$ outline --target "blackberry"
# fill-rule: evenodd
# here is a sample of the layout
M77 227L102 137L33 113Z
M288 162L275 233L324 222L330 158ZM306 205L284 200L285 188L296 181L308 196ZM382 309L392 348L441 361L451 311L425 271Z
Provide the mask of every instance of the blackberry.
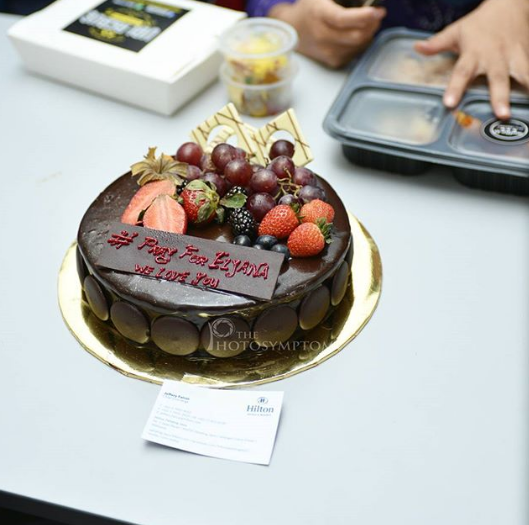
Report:
M248 193L246 189L240 186L234 186L225 194L225 198L229 198L235 195L239 194L243 194L248 197Z
M180 195L183 191L187 185L190 181L186 179L185 178L179 186L177 186L177 194Z
M238 208L233 210L230 214L228 221L231 227L234 236L246 235L252 239L255 238L256 230L256 223L251 213L247 209L243 208Z

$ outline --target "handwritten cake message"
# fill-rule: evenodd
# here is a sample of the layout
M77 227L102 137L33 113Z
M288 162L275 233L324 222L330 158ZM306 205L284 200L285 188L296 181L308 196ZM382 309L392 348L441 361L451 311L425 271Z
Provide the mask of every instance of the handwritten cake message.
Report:
M97 262L98 266L150 278L212 289L223 290L266 300L272 298L283 260L282 254L184 235L173 234L166 232L128 225L117 222L110 226L107 238Z

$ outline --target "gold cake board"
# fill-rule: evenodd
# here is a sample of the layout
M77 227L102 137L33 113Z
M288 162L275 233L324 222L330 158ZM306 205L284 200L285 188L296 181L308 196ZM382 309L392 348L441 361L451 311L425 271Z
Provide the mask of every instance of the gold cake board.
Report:
M84 349L104 363L129 377L160 384L165 380L174 380L192 384L220 388L229 388L253 386L283 379L317 366L342 350L358 335L374 313L381 293L382 269L380 254L374 240L363 226L354 216L350 215L350 219L354 246L351 283L344 299L330 317L324 323L307 333L295 348L271 349L260 351L247 350L237 357L224 359L173 356L161 351L133 346L112 327L96 318L82 297L82 290L76 267L76 243L72 244L66 254L59 273L58 286L59 305L64 319L69 329Z

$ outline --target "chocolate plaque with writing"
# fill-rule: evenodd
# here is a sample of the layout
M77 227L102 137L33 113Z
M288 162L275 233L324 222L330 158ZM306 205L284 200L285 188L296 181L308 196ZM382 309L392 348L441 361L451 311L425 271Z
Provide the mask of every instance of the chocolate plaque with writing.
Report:
M145 277L211 289L223 290L264 300L272 299L278 277L284 258L282 254L184 235L175 234L116 222L111 225L106 242L97 261L98 266Z

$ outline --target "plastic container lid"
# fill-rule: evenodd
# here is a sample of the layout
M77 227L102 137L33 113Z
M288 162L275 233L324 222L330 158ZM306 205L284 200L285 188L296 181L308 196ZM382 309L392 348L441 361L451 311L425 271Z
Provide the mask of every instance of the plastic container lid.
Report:
M460 112L449 138L449 142L452 148L463 154L476 157L498 158L516 162L529 163L529 107L512 105L512 118L508 121L500 121L492 115L490 105L485 102L476 101L466 104Z
M220 50L226 57L246 60L253 59L271 58L280 55L291 53L297 45L298 37L294 28L288 24L275 19L258 17L244 20L236 24L221 35L220 40Z
M446 86L452 72L456 59L455 55L448 53L432 56L424 56L415 51L414 45L419 39L402 37L390 40L386 45L381 48L368 71L368 76L376 80L402 84L430 86Z
M394 92L389 90L372 88L364 88L355 92L345 107L339 119L339 124L344 130L347 135L351 134L362 137L376 138L410 144L427 144L436 140L439 135L441 117L445 111L438 96L432 95L401 92Z

